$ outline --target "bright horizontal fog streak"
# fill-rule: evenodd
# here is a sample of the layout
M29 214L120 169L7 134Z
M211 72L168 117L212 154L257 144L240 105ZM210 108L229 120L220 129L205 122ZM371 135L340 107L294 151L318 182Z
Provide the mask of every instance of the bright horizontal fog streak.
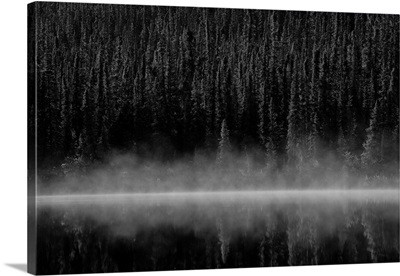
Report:
M307 217L312 220L320 220L335 228L358 211L363 218L370 210L378 217L385 217L397 226L399 205L399 193L397 189L310 189L308 190L253 190L207 191L163 192L129 193L64 194L50 195L41 195L37 197L37 206L40 213L49 214L54 216L60 215L68 218L67 223L73 224L77 221L89 220L96 223L110 228L111 232L126 235L130 235L140 230L147 231L153 227L164 225L194 230L202 229L215 230L216 224L223 223L227 229L238 231L250 231L260 225L274 224L276 220L287 219L295 217Z
M312 203L335 202L339 203L354 202L398 203L399 199L399 191L396 189L385 189L333 190L281 190L231 191L207 191L185 192L169 192L159 193L155 192L147 193L134 193L82 194L42 195L37 197L37 202L38 206L85 204L141 204L145 205L160 204L183 204L187 203L194 204L233 203L265 204L284 203Z

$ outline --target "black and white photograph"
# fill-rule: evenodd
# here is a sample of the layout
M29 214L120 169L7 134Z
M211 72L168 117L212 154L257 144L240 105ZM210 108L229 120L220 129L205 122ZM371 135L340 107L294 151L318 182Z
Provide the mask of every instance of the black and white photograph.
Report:
M28 272L38 275L129 272L354 264L399 262L399 56L400 18L398 14L305 11L222 7L193 7L158 5L34 2L27 5L27 91L28 235Z

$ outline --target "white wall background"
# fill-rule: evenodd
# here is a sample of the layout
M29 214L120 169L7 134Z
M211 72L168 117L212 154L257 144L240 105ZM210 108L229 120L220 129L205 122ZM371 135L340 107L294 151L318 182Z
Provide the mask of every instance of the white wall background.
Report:
M26 270L27 249L26 211L27 207L26 158L27 153L26 126L27 87L26 82L27 69L26 65L27 55L26 39L27 33L27 0L6 0L1 2L0 13L0 124L0 276L24 275ZM250 0L241 1L237 0L130 0L126 1L120 0L97 1L77 0L79 2L168 5L214 7L303 10L353 12L386 13L400 14L400 0L376 0L372 1L338 0L325 1L311 0L280 0L276 1ZM395 264L324 266L314 267L277 268L222 270L167 272L157 272L151 275L169 276L188 275L194 276L203 275L215 276L240 275L250 274L255 275L308 275L398 275L400 268L400 263ZM147 275L147 273L126 273L122 275Z

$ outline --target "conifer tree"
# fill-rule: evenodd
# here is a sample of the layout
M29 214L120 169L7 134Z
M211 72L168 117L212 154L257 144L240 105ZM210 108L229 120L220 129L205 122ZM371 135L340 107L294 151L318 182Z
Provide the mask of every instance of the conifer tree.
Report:
M362 165L367 169L369 168L373 168L381 162L382 158L380 148L381 150L380 143L380 116L379 104L380 103L376 102L372 112L369 126L366 131L367 133L367 138L363 145L364 150L361 156Z
M286 151L287 149L288 159L294 163L297 159L299 151L299 137L298 128L300 123L299 118L300 109L299 104L298 86L297 77L294 77L291 84L290 98L289 109L289 113L287 118L288 122L287 140ZM294 70L296 72L296 66Z
M219 143L218 145L217 162L218 165L223 165L227 160L229 152L231 148L231 144L230 143L228 126L227 125L226 120L225 118L222 122L221 127Z

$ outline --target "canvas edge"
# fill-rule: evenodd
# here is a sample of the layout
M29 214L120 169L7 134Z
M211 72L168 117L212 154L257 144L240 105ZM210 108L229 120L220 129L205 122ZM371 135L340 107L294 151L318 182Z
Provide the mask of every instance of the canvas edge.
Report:
M36 23L36 7L37 3L34 2L27 5L27 89L27 137L28 145L27 160L27 185L28 196L27 205L27 228L27 272L31 274L36 274L37 268L37 226L36 213L37 215L36 204L37 164L37 139L36 98L36 74L36 63L37 50L36 39L37 32Z

